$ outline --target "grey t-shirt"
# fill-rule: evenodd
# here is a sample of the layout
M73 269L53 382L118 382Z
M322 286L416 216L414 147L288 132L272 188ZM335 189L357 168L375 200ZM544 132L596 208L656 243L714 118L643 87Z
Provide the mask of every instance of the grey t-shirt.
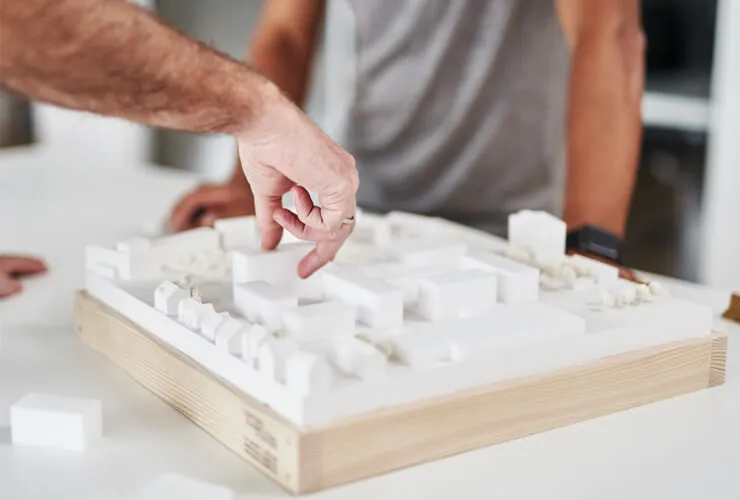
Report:
M360 175L359 206L377 211L401 210L439 216L503 235L507 214L524 208L545 210L558 215L561 209L564 172L564 110L569 62L567 47L557 19L554 0L329 0L326 37L327 118L343 132L337 138L356 158Z

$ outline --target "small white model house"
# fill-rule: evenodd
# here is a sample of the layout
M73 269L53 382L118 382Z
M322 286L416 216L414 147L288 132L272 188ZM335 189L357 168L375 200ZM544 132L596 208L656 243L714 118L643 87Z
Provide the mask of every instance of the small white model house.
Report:
M178 313L178 307L181 301L189 297L189 292L180 286L170 281L165 281L158 286L155 290L154 297L155 308L160 311L169 316L176 316Z
M286 362L285 371L286 386L292 391L298 394L306 396L319 393L324 392L331 388L334 378L332 370L328 363L316 354L302 351L296 351L289 356Z
M258 368L260 372L269 379L279 383L283 383L285 379L285 369L287 360L297 349L296 344L287 338L281 338L267 337L259 348L258 357Z

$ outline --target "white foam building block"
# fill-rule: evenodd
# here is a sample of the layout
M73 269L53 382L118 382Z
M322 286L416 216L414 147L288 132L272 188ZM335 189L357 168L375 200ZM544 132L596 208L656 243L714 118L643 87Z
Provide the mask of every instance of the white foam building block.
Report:
M285 367L285 383L289 390L303 396L308 396L328 391L332 387L334 380L334 375L332 370L328 363L318 355L314 353L302 351L295 351L288 357Z
M356 329L356 307L348 304L336 301L324 302L287 309L282 312L282 319L285 333L301 345L330 339L338 335L353 336Z
M492 252L484 251L473 251L463 258L462 267L466 269L477 269L494 273L498 278L497 291L498 301L507 304L530 302L538 301L540 271L536 268L525 265Z
M273 336L272 335L267 328L261 325L252 325L246 334L242 336L241 340L242 344L241 351L241 357L247 364L253 368L256 368L259 354L259 350L263 343Z
M370 276L386 281L388 283L401 289L403 296L404 307L411 309L418 303L419 289L419 281L424 278L446 273L455 270L456 266L450 264L418 267L410 266L401 263L393 262L388 263L368 264L358 267L359 271Z
M222 249L229 250L240 247L247 247L251 245L255 245L258 241L258 228L255 216L246 216L242 217L235 217L216 220L212 227L219 233L221 241Z
M507 305L497 304L492 310L483 315L465 318L449 319L432 323L421 323L405 327L399 334L390 339L395 358L404 364L416 368L423 368L453 361L459 362L474 356L484 356L498 349L515 346L532 345L549 339L571 335L583 335L586 331L586 320L580 317L542 303L528 303L524 304Z
M401 326L403 322L403 293L399 288L345 266L334 265L324 273L324 292L327 299L342 301L357 307L358 319L373 328L392 328Z
M508 240L510 245L526 250L534 257L538 265L549 266L558 266L565 256L567 227L565 222L544 211L523 210L508 216Z
M134 495L132 500L235 500L235 495L232 490L222 486L213 484L187 477L174 474L166 474L153 481Z
M313 248L312 243L293 243L281 244L275 251L266 252L254 249L241 249L232 251L232 275L234 283L246 283L256 281L263 281L279 287L287 288L298 294L299 298L311 300L321 300L323 294L321 276L321 271L306 279L301 279L298 274L298 264Z
M256 281L263 281L278 286L288 286L298 279L297 266L301 259L311 251L311 245L303 243L283 244L273 251L264 251L253 249L241 249L232 251L232 271L234 283L244 283Z
M264 281L256 281L234 285L234 306L251 322L264 324L272 333L279 331L283 328L282 317L282 312L298 306L298 297L291 293Z
M56 395L33 393L25 396L10 408L11 437L13 444L29 445L78 451L84 451L95 441L102 437L102 406L100 400L62 397Z
M200 333L207 339L212 342L215 342L217 330L231 317L227 312L217 312L214 310L212 314L210 311L201 318L199 325Z
M615 266L610 265L578 254L568 257L567 262L587 272L590 277L601 287L609 287L616 284L619 277L619 269Z
M217 347L235 356L242 356L243 337L248 334L252 326L248 322L229 317L218 326L214 334L214 342Z
M374 379L385 376L387 372L387 358L374 346L355 337L343 337L334 340L329 355L330 361L342 371L350 375L353 375L363 380Z
M419 297L416 311L423 317L432 321L438 321L442 319L478 315L495 306L497 299L497 275L484 270L472 269L451 272L421 279L419 283Z
M217 314L212 303L204 304L194 298L190 297L180 301L178 305L178 320L190 329L197 331L201 331L202 326L204 319Z
M426 238L420 238L401 242L393 245L389 250L392 256L404 264L411 266L419 266L456 265L467 251L466 245L452 241L438 240Z
M297 344L289 338L283 338L267 337L262 343L259 348L257 361L259 372L269 379L282 384L285 380L285 372L287 360L298 350Z
M178 306L181 301L189 297L189 292L180 286L170 281L165 281L158 286L155 290L154 297L154 307L158 310L169 316L176 316L178 313Z

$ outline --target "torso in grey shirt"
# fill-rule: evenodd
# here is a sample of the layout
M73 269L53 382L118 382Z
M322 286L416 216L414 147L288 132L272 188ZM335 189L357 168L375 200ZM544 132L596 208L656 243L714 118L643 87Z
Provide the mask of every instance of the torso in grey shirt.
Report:
M378 211L401 210L440 216L502 234L508 213L525 208L560 213L564 172L564 108L569 61L567 49L558 21L553 0L330 0L327 18L326 61L328 115L345 131L339 140L355 156L360 174L359 206ZM336 34L344 27L344 37Z

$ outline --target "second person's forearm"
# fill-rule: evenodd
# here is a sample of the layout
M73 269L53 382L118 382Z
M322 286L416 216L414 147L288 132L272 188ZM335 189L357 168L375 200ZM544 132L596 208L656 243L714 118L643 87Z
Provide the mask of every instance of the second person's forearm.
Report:
M613 39L606 37L583 40L575 50L569 94L568 127L568 174L564 217L570 228L576 228L585 224L597 225L620 236L624 233L637 167L642 127L640 109L643 81L643 41L639 32L615 34Z

